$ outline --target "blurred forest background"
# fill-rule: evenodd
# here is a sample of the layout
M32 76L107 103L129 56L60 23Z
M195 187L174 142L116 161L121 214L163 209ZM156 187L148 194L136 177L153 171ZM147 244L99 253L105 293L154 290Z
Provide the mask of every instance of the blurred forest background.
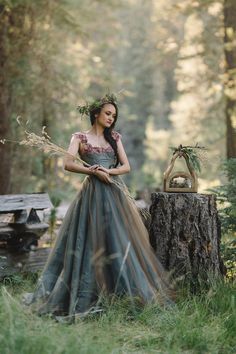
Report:
M162 188L162 176L171 156L170 146L198 143L208 148L207 158L199 178L201 191L223 183L222 161L236 157L236 85L236 3L232 0L80 0L4 0L0 0L0 138L23 140L23 131L16 121L18 115L25 121L30 120L29 129L39 133L44 125L55 143L67 148L73 132L88 130L90 121L78 116L75 106L85 98L96 97L109 91L115 92L124 90L120 98L119 117L115 129L122 134L124 144L132 169L131 173L123 177L132 192L144 188ZM61 157L50 158L35 149L12 144L0 145L0 194L46 191L62 199L71 195L79 186L85 175L74 175L63 171Z

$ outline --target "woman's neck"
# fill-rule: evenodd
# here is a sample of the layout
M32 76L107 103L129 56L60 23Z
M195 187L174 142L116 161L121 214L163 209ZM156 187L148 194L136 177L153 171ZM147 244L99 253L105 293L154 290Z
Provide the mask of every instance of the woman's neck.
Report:
M100 126L95 123L92 127L91 130L87 131L91 134L93 134L97 136L97 137L102 136L104 131L104 127Z

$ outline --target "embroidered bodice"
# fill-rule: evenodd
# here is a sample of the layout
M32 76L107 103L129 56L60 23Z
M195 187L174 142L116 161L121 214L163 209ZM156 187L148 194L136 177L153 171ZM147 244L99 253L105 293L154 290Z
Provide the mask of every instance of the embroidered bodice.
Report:
M81 152L91 152L100 153L104 152L113 151L113 149L109 143L108 143L106 147L93 146L93 145L88 142L87 134L83 132L77 132L73 134L75 137L79 138L83 145L82 148ZM112 131L111 135L117 142L121 136L121 134L115 131Z
M115 166L116 159L114 151L111 145L108 143L106 147L94 146L90 143L88 141L87 134L83 132L77 132L72 135L79 139L82 144L80 144L80 149L78 152L82 159L91 165L99 163L100 164L107 168L111 168ZM112 136L118 143L118 141L122 136L121 134L115 131L112 131Z

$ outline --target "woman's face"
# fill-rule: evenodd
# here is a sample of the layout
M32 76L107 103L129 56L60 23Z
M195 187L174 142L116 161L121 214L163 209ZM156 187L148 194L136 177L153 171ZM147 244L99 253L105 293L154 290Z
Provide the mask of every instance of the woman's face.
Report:
M111 104L105 104L102 108L99 114L96 118L97 119L97 123L101 125L105 128L105 127L110 128L113 123L114 123L116 116L116 108Z

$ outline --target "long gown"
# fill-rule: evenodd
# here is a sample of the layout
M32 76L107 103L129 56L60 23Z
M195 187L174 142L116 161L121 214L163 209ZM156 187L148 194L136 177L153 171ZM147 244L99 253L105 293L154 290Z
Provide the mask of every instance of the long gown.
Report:
M98 303L98 299L107 294L118 296L127 295L131 299L139 298L142 303L157 302L164 304L172 303L172 291L163 268L150 246L148 233L137 208L126 192L127 188L120 176L112 176L114 183L106 184L93 175L87 175L83 181L82 186L70 206L64 218L54 245L35 288L34 292L25 294L24 301L25 305L33 305L39 315L50 314L61 317L65 316L71 318L80 314L86 313ZM113 168L115 164L115 154L111 146L103 147L96 147L89 144L85 133L79 132L72 134L82 141L80 153L81 158L91 165L99 164L107 168ZM115 131L111 132L117 142L122 135Z

